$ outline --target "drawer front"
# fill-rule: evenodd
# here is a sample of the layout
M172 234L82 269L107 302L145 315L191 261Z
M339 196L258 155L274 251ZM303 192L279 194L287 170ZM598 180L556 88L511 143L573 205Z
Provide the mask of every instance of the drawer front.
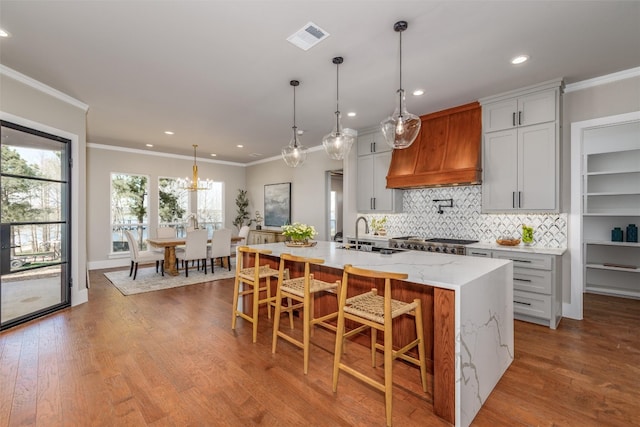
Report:
M534 254L524 254L511 252L493 251L493 257L495 258L512 260L514 263L514 267L521 267L539 269L548 270L552 270L553 266L553 256Z
M514 313L516 313L544 319L550 319L551 315L551 297L552 296L519 291L514 290L513 294L514 308Z
M466 249L466 255L469 256L483 257L487 258L491 258L492 256L491 250L477 249L468 249L470 248Z
M513 277L514 290L518 290L546 294L551 294L552 288L552 272L547 270L540 270L528 268L524 268L515 266Z

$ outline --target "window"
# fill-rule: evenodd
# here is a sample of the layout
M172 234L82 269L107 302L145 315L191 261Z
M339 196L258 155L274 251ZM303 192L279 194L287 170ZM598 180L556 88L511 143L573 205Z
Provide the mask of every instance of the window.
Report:
M211 182L209 185L207 190L201 190L197 192L197 215L200 228L206 228L210 234L215 230L222 228L224 224L223 197L223 182Z
M337 223L336 200L336 191L330 191L330 218L329 222L330 228L330 237L332 240L337 231L336 228Z
M125 252L129 250L126 237L124 233L125 230L132 231L137 238L141 249L146 249L146 244L148 221L148 182L149 180L147 176L118 173L111 173L111 223L112 231L111 236L113 252Z
M182 188L178 178L160 177L158 181L159 196L158 219L158 227L168 226L175 227L181 226L189 211L189 193Z

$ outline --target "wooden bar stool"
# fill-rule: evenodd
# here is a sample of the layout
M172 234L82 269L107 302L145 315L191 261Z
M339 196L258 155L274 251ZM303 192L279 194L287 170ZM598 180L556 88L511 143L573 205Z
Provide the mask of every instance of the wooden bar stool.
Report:
M324 263L323 259L301 257L288 254L280 254L280 260L277 292L275 302L275 312L272 347L272 353L276 353L277 338L280 337L293 344L303 349L303 369L305 376L308 372L309 358L310 338L312 334L314 325L320 325L335 332L336 327L326 321L337 318L337 312L330 313L318 318L314 314L314 297L316 293L333 291L339 294L340 281L326 282L315 279L311 271L311 265L319 265ZM301 341L279 330L281 313L289 312L290 328L294 329L293 318L293 311L303 309L303 340ZM304 263L304 276L289 279L285 266L286 261L297 263ZM282 306L283 298L288 298L288 306ZM296 302L292 305L292 300Z
M339 371L342 370L385 393L385 402L386 422L387 426L392 426L392 363L397 357L420 367L421 380L424 392L427 393L426 362L421 301L417 298L410 303L397 300L391 298L391 279L402 280L407 278L408 274L376 271L358 268L345 264L339 300L337 331L333 373L333 392L337 391ZM376 348L384 351L384 384L342 363L341 359L343 351L343 337L346 318L362 325L358 330L363 327L371 329L371 340L372 366L375 367ZM394 350L392 344L392 319L402 315L409 315L414 317L416 328L416 339L398 350ZM369 292L347 298L349 286L349 280L354 276L375 279L384 279L384 296L379 296L375 287ZM383 346L377 343L377 330L384 331L384 342ZM407 351L417 346L419 359L407 354Z
M255 344L257 337L258 315L259 306L262 304L267 304L268 317L271 318L271 306L273 305L275 298L271 296L271 291L270 278L278 275L278 270L271 268L268 264L260 265L260 255L267 255L273 253L269 250L262 250L245 246L237 247L238 255L236 262L236 271L234 289L233 304L232 329L235 330L237 317L239 316L253 324L253 341ZM245 296L248 295L253 295L252 308L252 314L248 315L238 308L238 304L239 296ZM254 254L254 267L243 268L244 254ZM260 292L266 292L266 297L260 300ZM260 288L260 283L261 279L265 279L265 285ZM243 290L240 292L240 284L243 283ZM252 289L246 289L247 284Z

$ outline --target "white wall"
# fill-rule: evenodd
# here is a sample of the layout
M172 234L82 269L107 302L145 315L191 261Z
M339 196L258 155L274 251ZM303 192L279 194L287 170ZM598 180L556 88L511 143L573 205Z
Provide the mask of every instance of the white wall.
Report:
M73 283L71 289L71 305L85 303L88 299L86 276L86 206L84 202L86 193L85 174L86 120L87 106L74 99L8 68L0 67L0 118L27 127L70 139L73 163L71 174L72 202L71 223L71 274Z
M104 146L97 144L89 144L87 151L87 182L88 192L87 196L88 222L88 262L91 269L125 265L129 262L128 253L123 260L122 254L110 255L110 175L114 172L148 175L150 180L149 209L150 231L157 227L157 217L158 195L157 186L159 177L190 177L193 161L193 157L159 154L142 150L133 150ZM223 182L225 218L224 226L237 234L237 229L232 223L236 214L235 198L238 189L245 188L245 166L204 159L197 159L199 178Z
M304 164L296 168L289 168L281 158L274 158L268 161L246 167L246 187L250 203L249 207L252 217L257 209L264 217L264 185L288 182L292 183L291 194L291 222L298 222L313 225L318 233L317 239L326 240L327 231L326 222L328 213L327 196L326 171L342 169L343 165L342 161L331 160L320 147L314 147L309 153Z

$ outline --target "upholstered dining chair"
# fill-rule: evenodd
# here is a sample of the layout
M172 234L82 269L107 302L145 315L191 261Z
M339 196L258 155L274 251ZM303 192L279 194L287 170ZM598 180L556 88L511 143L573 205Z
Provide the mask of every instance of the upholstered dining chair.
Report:
M149 250L141 251L139 250L137 241L133 234L129 231L125 229L125 234L128 242L131 259L130 278L133 273L133 280L136 280L139 263L148 263L156 261L156 273L158 270L158 266L161 265L162 276L164 276L164 253Z
M214 273L214 269L215 259L220 259L221 266L223 265L222 260L225 256L227 258L228 268L231 272L231 265L230 261L231 251L231 229L220 229L215 231L214 231L210 246L208 248L207 258L211 259L211 272Z
M236 242L231 245L231 251L232 255L235 255L237 247L240 246L249 244L248 243L248 235L250 231L250 227L245 225L240 228L239 232L238 237L242 239Z
M188 277L189 261L197 261L197 268L200 269L200 262L202 259L203 263L204 273L207 273L206 263L207 255L207 247L208 233L206 229L197 229L187 233L184 254L178 257L179 259L183 261L185 270L185 276Z

